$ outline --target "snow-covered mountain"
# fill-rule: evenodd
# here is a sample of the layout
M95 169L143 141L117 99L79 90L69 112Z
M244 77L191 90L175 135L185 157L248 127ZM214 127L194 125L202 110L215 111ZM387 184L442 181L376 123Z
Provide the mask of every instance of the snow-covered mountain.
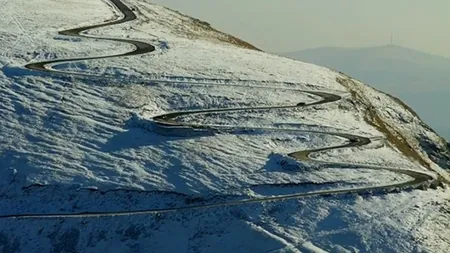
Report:
M0 67L0 252L372 252L446 252L450 245L450 192L447 187L449 180L450 154L447 142L435 133L398 99L382 93L344 74L321 67L261 52L247 43L211 28L208 24L143 0L88 1L84 0L50 1L0 0L5 14L0 17Z
M377 47L359 48L318 48L280 54L293 59L304 61L342 71L379 89L399 97L414 109L422 119L445 138L450 141L450 106L448 102L450 95L450 59L394 45L386 45Z

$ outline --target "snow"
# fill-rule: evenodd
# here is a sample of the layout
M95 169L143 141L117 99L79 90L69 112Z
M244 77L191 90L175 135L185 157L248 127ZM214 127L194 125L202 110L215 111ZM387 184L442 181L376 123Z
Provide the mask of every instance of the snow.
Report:
M6 15L0 15L0 30L0 98L0 215L57 213L62 214L103 211L113 212L180 207L322 190L376 186L411 180L409 176L388 171L367 169L363 165L386 166L423 171L427 170L386 143L383 134L364 120L364 111L355 106L347 89L336 80L341 74L325 68L235 46L226 42L227 35L199 25L191 19L146 1L129 0L125 2L138 9L138 20L115 26L88 31L89 35L138 39L158 46L156 52L138 56L56 65L54 69L96 75L58 75L25 70L22 65L47 59L116 54L131 49L127 44L95 40L67 38L56 34L60 30L117 19L120 14L102 1L70 0L62 2L38 0L0 1ZM450 198L448 189L408 190L389 194L373 193L309 198L170 212L159 214L47 219L0 219L0 252L65 252L75 249L81 252L144 252L148 251L165 252L403 252L420 251L445 252L450 245L449 222ZM300 102L311 103L321 99L317 96L306 94L305 90L327 92L344 96L341 101L308 107L274 110L256 110L186 115L176 119L181 122L214 126L217 130L194 130L190 128L163 128L152 121L152 117L166 113L187 110L295 105ZM333 132L350 133L371 138L373 142L366 147L331 150L313 154L312 158L326 162L361 164L361 168L329 166L325 163L289 161L293 166L285 166L279 161L291 159L285 156L294 151L344 145L348 140L327 134ZM389 98L360 84L376 107L388 106L382 113L394 126L404 121L417 124L401 126L412 135L422 134L438 142L439 138L421 126L405 109ZM433 168L442 174L446 172L436 164ZM322 135L306 131L322 131Z

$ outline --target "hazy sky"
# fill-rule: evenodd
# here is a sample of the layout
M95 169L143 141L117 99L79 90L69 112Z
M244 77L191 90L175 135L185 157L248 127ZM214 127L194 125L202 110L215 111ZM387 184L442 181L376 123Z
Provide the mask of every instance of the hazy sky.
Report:
M229 33L248 41L264 50L272 52L284 52L326 46L340 46L351 47L372 46L388 44L390 40L391 30L394 35L394 44L412 48L450 58L450 0L379 0L375 1L363 0L198 0L152 0L157 3L209 22L218 29Z

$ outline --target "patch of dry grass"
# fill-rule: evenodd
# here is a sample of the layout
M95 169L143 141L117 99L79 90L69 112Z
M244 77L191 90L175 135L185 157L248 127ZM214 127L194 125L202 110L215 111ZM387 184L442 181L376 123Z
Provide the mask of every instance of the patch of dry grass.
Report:
M356 85L351 78L344 74L345 78L337 78L336 81L348 89L354 102L361 104L364 111L364 119L369 125L373 126L379 131L384 134L388 142L389 143L407 157L417 162L426 168L432 170L431 164L421 152L410 144L405 136L399 131L392 127L382 119L373 106L360 94L354 89ZM403 107L413 115L419 119L420 119L416 113L401 100L388 94L385 94ZM443 177L439 175L438 178L438 182L443 182L450 183ZM421 124L429 130L435 132L424 123ZM434 160L429 157L428 158L433 161Z
M235 45L242 48L249 49L257 51L262 51L262 50L249 43L234 36L230 34L222 32L212 27L210 23L183 14L177 11L173 10L171 11L173 11L181 16L185 17L188 20L190 20L191 26L195 28L196 27L200 29L198 30L202 30L211 32L219 34L221 36L214 37L220 41Z
M418 162L427 168L431 169L429 162L424 159L420 153L413 148L402 134L390 127L382 120L373 106L369 104L364 103L365 99L360 96L356 91L352 89L352 85L350 85L351 79L336 78L338 82L349 90L351 94L353 99L360 102L364 105L365 112L364 113L364 119L368 124L373 126L382 133L384 134L389 143L395 147L406 156Z

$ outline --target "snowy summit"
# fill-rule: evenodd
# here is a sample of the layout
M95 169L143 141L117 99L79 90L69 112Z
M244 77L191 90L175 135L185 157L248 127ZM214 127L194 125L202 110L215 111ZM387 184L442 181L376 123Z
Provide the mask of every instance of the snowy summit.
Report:
M2 7L0 37L0 252L390 252L447 252L450 247L450 173L450 146L400 100L376 90L342 73L266 53L239 39L216 30L207 23L151 3L147 0L77 0L55 1L0 0Z

